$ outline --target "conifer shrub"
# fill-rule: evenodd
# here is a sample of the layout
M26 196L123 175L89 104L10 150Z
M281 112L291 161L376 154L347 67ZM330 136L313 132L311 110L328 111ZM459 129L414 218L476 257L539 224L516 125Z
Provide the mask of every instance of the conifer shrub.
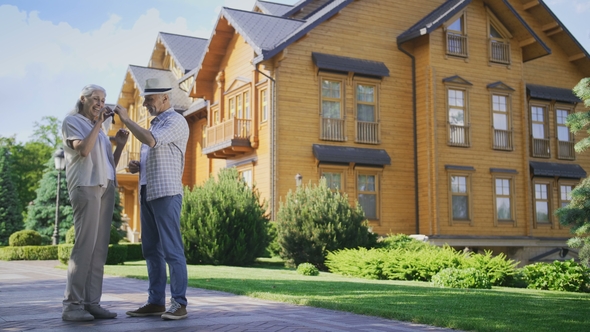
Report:
M36 231L32 230L22 230L14 233L10 235L9 240L9 246L37 246L42 244L42 238L40 234Z
M218 180L212 177L201 186L197 186L192 189L185 188L181 216L181 231L185 249L186 260L190 264L205 264L239 266L245 266L253 264L257 257L263 256L268 243L267 229L268 219L265 210L265 204L260 202L259 195L255 188L251 188L240 177L235 168L229 168L219 171Z
M319 275L319 270L313 264L309 263L302 263L296 268L297 273L307 276L315 276Z
M466 258L464 267L472 267L485 273L493 286L513 286L517 284L519 280L517 272L518 262L507 258L507 256L503 253L493 256L491 251L485 249L484 254L478 254L469 253Z
M424 249L428 249L434 246L429 243L417 240L405 234L397 234L393 235L389 235L383 238L378 241L376 247L380 248L395 249L418 250Z
M487 289L491 289L491 283L484 272L474 268L445 268L432 277L432 284L437 287L448 288L464 288Z
M371 247L376 244L376 235L369 231L363 210L358 203L354 207L349 204L347 196L331 190L327 187L325 179L321 179L318 185L301 186L294 192L288 192L285 202L281 202L277 217L277 239L281 249L280 256L285 260L287 265L294 267L307 261L324 271L328 269L324 264L326 254L331 251L348 248Z

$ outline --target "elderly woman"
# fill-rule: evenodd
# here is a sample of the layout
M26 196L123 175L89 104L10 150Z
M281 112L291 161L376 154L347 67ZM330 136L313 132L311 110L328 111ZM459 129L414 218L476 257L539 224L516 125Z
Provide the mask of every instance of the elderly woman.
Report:
M67 283L64 296L62 319L68 321L87 321L95 319L114 318L118 315L101 307L99 303L102 293L104 266L106 261L115 201L116 175L115 169L128 138L128 131L121 129L115 135L116 148L113 152L109 138L102 130L102 123L113 115L114 111L105 106L106 91L101 87L96 85L87 85L82 90L75 107L64 119L62 127L63 142L66 162L66 177L68 190L72 206L75 232L75 243L70 257L67 276Z

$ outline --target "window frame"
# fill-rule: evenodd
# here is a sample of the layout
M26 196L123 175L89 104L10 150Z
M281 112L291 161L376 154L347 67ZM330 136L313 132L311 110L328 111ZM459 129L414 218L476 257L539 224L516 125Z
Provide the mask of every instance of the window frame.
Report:
M469 87L464 85L455 84L451 84L447 83L445 86L445 96L447 131L447 145L455 147L463 147L467 148L471 147L471 140L469 102ZM451 108L459 108L455 106L451 106L449 101L450 97L450 91L452 90L459 91L463 92L463 126L459 126L451 124L451 117L450 119L451 112ZM463 136L465 140L461 143L453 142L452 136L453 134L453 130L452 126L462 127L464 131Z
M491 89L490 92L490 100L491 122L491 137L492 149L496 150L507 151L514 151L514 132L512 114L512 94L507 92ZM503 130L495 128L495 114L502 114L502 112L495 109L494 106L495 105L494 100L494 96L502 97L506 98L506 110L505 114L506 118L506 139L508 143L503 148L499 143L498 145L496 140L497 134L496 130Z
M574 135L565 124L565 121L562 125L558 122L559 120L558 111L567 111L567 117L575 112L574 106L570 104L556 103L553 108L554 112L555 130L555 142L557 149L556 155L557 159L566 160L576 160L576 154L574 149L575 141L575 137ZM569 141L563 141L559 139L559 127L565 127L568 133ZM560 142L565 142L568 147L568 156L564 156L561 150L561 146Z
M235 166L238 172L238 175L241 180L243 177L244 172L250 172L250 182L246 181L245 181L249 188L252 189L255 187L254 172L254 168L252 163L248 163L239 166Z
M561 190L563 186L569 186L571 187L570 194L571 196L571 191L573 191L579 183L579 181L572 180L568 179L559 179L557 182L557 203L556 210L562 207L564 202L571 202L571 198L570 196L570 200L564 200L562 197L562 192ZM558 219L556 223L559 229L564 228L559 221Z
M467 19L467 15L466 11L462 11L449 20L443 24L444 42L445 40L444 50L446 57L452 57L461 59L465 59L466 62L469 57L469 51ZM460 39L459 43L461 48L460 52L451 52L451 48L449 45L449 38L450 34ZM455 30L449 28L458 20L462 20L461 30Z
M553 203L553 186L554 180L550 178L534 178L532 182L532 193L531 197L533 200L532 209L533 207L533 222L534 228L545 227L549 227L554 228L554 218L553 213L554 211L552 201ZM537 201L542 202L546 202L547 206L548 222L539 222L537 215ZM545 200L536 198L536 194L537 190L536 189L537 185L542 185L546 186L547 196Z
M258 100L260 119L260 123L265 123L268 121L269 111L269 90L267 85L265 83L265 85L258 88ZM266 99L262 97L266 95Z
M448 175L448 188L447 192L448 196L449 221L449 225L457 224L461 224L463 225L468 224L473 227L473 202L472 179L472 174L474 170L470 171L464 170L455 170L449 169L447 173ZM467 196L467 219L455 219L453 212L453 196ZM452 189L453 185L452 180L453 177L464 177L466 180L466 193L463 195L455 195Z
M487 15L487 22L488 50L488 59L491 64L498 64L506 66L511 66L511 45L510 41L513 37L509 31L493 13L488 7L486 7ZM493 59L493 53L492 44L495 40L499 42L507 44L508 52L507 50L508 60L504 61ZM491 34L491 28L492 26L503 38L492 37Z
M380 111L380 96L381 80L373 80L366 78L355 77L353 84L354 94L354 107L355 129L355 143L376 144L381 144ZM361 128L359 121L359 104L370 104L374 106L374 121L370 125L362 126L363 127L375 127L373 131L368 128ZM374 98L373 103L360 102L358 96L358 85L367 86L372 86L374 89L373 99ZM361 138L361 133L366 133L370 131L374 132L364 135L368 137ZM366 121L362 122L371 123Z
M365 217L371 222L376 222L381 225L381 181L383 170L369 167L360 167L356 166L354 170L355 182L354 180L355 185L354 190L356 202L359 202L359 195L366 193L368 195L375 194L375 214L376 214L375 218L369 218L365 213ZM375 176L375 191L370 192L360 191L359 188L359 176L362 175ZM361 208L365 211L362 205Z
M318 76L318 103L319 125L319 140L336 141L347 141L346 128L346 88L347 76L330 73L321 72ZM340 83L340 98L324 98L323 93L323 81L336 82ZM324 116L323 104L324 100L329 101L337 101L340 103L339 116L338 118L329 118Z
M337 191L341 194L345 194L347 191L347 185L346 187L347 180L346 175L348 168L348 166L325 165L321 165L318 169L319 177L320 180L324 175L324 173L340 174L340 182L341 180L340 186L340 190ZM329 188L333 191L335 190L331 188Z
M516 205L516 193L515 189L516 173L514 172L492 172L493 205L494 211L494 226L505 225L512 225L515 227L517 226ZM498 198L496 182L497 179L504 180L509 180L509 192L508 196L510 203L510 207L511 219L498 219L498 213L497 200ZM503 194L501 197L505 197Z
M531 157L540 158L551 158L552 149L551 148L550 131L549 116L550 108L550 104L548 103L535 100L529 102L528 111L530 119L529 123L530 137L531 141L530 152ZM539 108L543 109L543 117L544 121L542 122L544 134L544 138L534 138L534 125L541 123L538 121L533 121L533 108ZM542 140L546 142L547 150L546 154L542 153L535 152L535 140Z

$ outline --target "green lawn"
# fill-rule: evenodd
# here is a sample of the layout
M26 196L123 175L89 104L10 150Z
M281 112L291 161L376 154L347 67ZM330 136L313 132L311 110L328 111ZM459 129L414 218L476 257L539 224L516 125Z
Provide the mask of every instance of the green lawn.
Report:
M264 299L351 312L468 331L516 331L520 332L563 331L590 331L590 294L544 291L499 287L487 290L449 289L436 288L425 282L391 281L379 281L345 277L329 273L322 273L318 276L303 276L274 262L266 262L254 267L204 266L188 265L189 286L199 288L222 291ZM105 274L136 278L147 279L145 262L128 262L123 265L105 267Z

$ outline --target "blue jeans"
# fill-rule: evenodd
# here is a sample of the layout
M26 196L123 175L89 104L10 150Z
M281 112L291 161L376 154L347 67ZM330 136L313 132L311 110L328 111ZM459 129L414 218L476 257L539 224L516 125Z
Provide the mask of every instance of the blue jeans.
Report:
M146 201L146 186L142 185L140 193L141 213L141 236L142 250L147 266L149 285L148 291L149 295L147 302L158 305L165 305L167 276L166 263L170 270L170 287L171 297L180 304L187 305L186 292L188 279L186 261L180 229L180 215L183 196L179 195L162 197L151 201Z

